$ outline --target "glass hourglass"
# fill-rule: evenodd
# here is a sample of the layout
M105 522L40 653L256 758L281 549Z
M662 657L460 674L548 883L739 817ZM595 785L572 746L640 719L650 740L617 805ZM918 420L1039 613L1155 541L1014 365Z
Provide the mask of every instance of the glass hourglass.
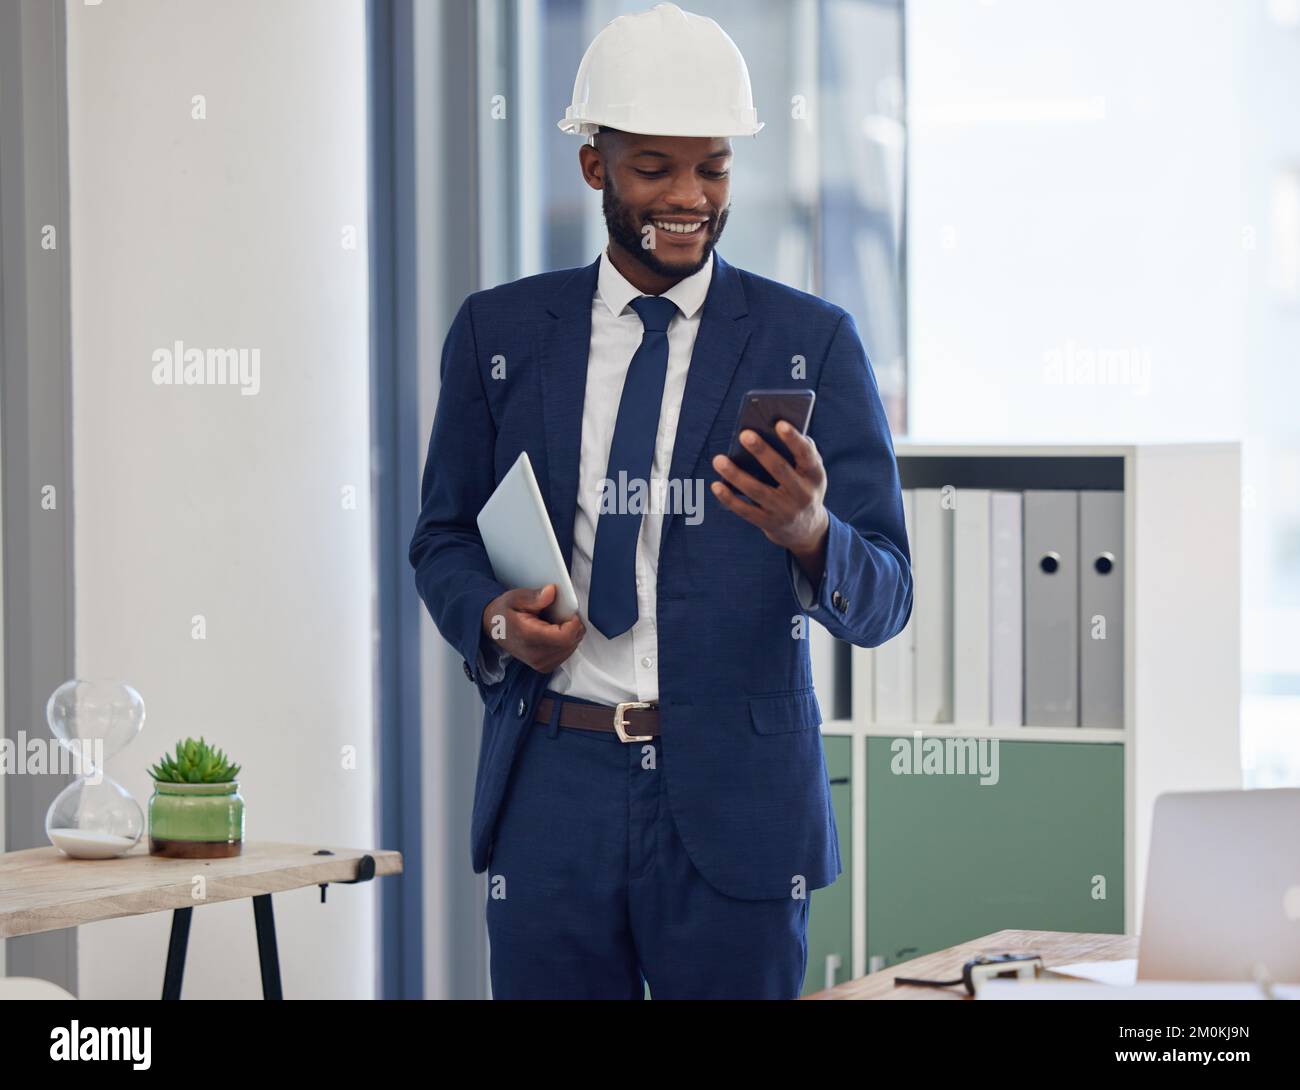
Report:
M125 854L139 841L145 827L142 809L130 793L104 773L104 765L140 734L146 714L143 699L135 689L122 682L71 679L58 687L48 701L46 711L49 728L61 746L73 756L76 779L55 798L46 814L45 831L52 844L72 858L105 859Z

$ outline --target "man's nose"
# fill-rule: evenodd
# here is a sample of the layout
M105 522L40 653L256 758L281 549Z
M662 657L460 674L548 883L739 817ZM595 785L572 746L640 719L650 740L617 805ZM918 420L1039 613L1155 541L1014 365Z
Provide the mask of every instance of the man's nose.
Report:
M671 187L666 195L666 202L683 211L701 211L706 202L702 181L691 172L674 176Z

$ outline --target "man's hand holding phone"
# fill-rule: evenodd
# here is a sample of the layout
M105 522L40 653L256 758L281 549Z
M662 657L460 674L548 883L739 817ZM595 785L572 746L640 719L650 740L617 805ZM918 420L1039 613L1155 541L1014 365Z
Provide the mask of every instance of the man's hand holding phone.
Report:
M568 659L586 634L586 628L577 613L561 624L550 623L540 613L554 601L556 590L554 583L540 588L515 588L490 601L483 612L482 631L501 649L541 673L549 673Z
M713 466L728 484L713 482L712 491L722 506L759 528L772 543L789 550L815 587L824 573L829 517L823 504L827 481L824 465L813 440L784 419L776 424L777 435L795 458L793 466L752 429L742 430L738 439L776 481L776 488L763 483L722 454L715 456ZM737 492L754 502L748 503Z

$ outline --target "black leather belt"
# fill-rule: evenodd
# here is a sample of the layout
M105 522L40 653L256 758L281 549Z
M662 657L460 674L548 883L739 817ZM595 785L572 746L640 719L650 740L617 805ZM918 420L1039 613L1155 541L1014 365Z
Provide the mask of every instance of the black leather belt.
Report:
M626 702L613 706L597 704L585 704L565 699L560 709L559 726L614 733L624 742L644 741L660 735L658 702ZM549 725L554 708L554 698L544 696L536 706L535 722Z

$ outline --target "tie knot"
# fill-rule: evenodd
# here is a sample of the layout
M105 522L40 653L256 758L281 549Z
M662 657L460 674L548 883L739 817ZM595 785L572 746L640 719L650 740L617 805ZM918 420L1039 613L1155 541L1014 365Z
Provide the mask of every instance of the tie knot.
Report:
M661 296L641 296L631 301L631 306L641 318L645 332L666 332L667 328L678 308L672 300Z

